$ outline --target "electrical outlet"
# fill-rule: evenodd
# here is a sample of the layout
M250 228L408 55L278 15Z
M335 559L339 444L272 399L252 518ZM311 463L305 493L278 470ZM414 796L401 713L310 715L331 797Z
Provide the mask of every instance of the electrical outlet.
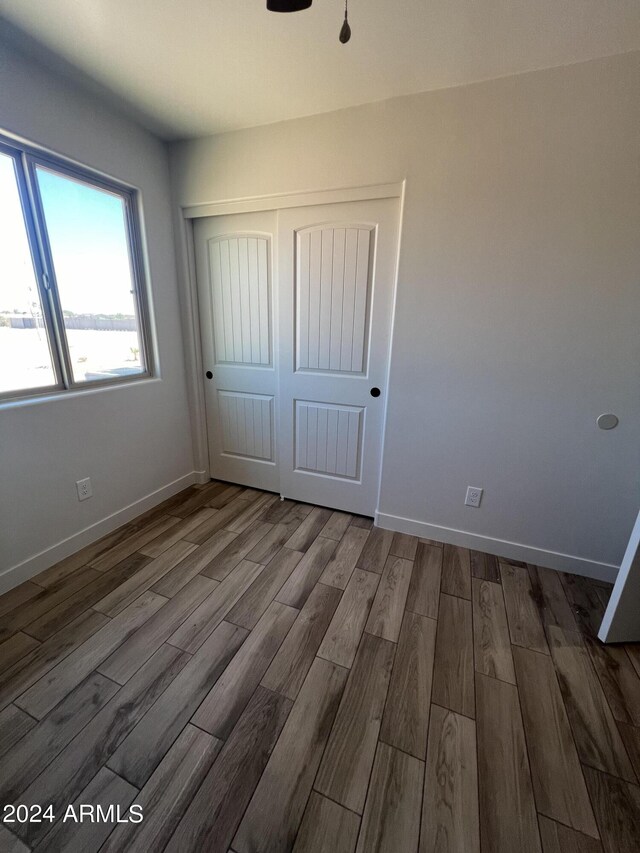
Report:
M90 478L86 478L76 482L77 493L79 501L83 501L92 497L93 495L92 487Z
M465 505L478 508L480 505L483 493L483 489L481 488L469 486L466 494Z

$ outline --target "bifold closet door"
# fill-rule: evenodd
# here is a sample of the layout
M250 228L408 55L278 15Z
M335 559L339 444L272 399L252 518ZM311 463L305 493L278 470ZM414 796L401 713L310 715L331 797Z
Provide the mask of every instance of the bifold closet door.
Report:
M199 306L211 477L277 492L280 490L276 433L277 389L277 357L274 328L273 246L277 216L276 211L197 219L194 226Z
M377 503L381 463L385 402L399 228L399 198L286 209L278 212L279 390L279 445L280 491L285 497L373 516Z

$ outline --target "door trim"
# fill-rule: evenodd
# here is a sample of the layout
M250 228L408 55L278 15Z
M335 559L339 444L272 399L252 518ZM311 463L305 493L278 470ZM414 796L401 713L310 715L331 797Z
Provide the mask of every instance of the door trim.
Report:
M398 197L403 196L404 181L392 183L357 187L337 188L322 190L293 192L199 203L182 207L183 217L191 219L196 218L239 213L258 212L315 205Z
M193 224L196 218L234 213L255 212L313 205L387 198L399 198L398 243L394 279L392 286L392 312L387 367L386 386L388 390L394 334L399 267L401 251L407 180L373 185L294 192L214 201L189 205L180 205L174 208L174 224L177 237L177 254L178 276L180 282L179 295L185 354L188 402L191 415L191 426L195 469L200 479L208 479L210 475L202 349L199 322L199 309L195 263L195 245ZM387 392L383 417L382 445L384 449L389 394ZM380 489L384 463L384 457L381 461L376 503L379 507Z

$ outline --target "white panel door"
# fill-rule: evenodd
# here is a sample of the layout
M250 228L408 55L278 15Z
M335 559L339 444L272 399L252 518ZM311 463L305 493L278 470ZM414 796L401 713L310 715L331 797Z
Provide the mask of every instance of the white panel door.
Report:
M382 451L382 440L399 224L399 199L386 199L281 210L278 216L278 259L280 381L279 406L280 489L283 496L372 516L376 510Z
M194 226L198 289L210 463L211 477L279 492L275 420L277 409L277 354L274 347L273 248L276 220L276 212L267 212L198 219Z

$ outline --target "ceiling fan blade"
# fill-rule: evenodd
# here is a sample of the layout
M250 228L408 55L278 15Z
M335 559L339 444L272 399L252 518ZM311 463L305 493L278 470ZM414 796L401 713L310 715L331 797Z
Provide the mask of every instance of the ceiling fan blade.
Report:
M299 11L310 7L312 3L312 0L267 0L267 9L270 11L286 13Z

